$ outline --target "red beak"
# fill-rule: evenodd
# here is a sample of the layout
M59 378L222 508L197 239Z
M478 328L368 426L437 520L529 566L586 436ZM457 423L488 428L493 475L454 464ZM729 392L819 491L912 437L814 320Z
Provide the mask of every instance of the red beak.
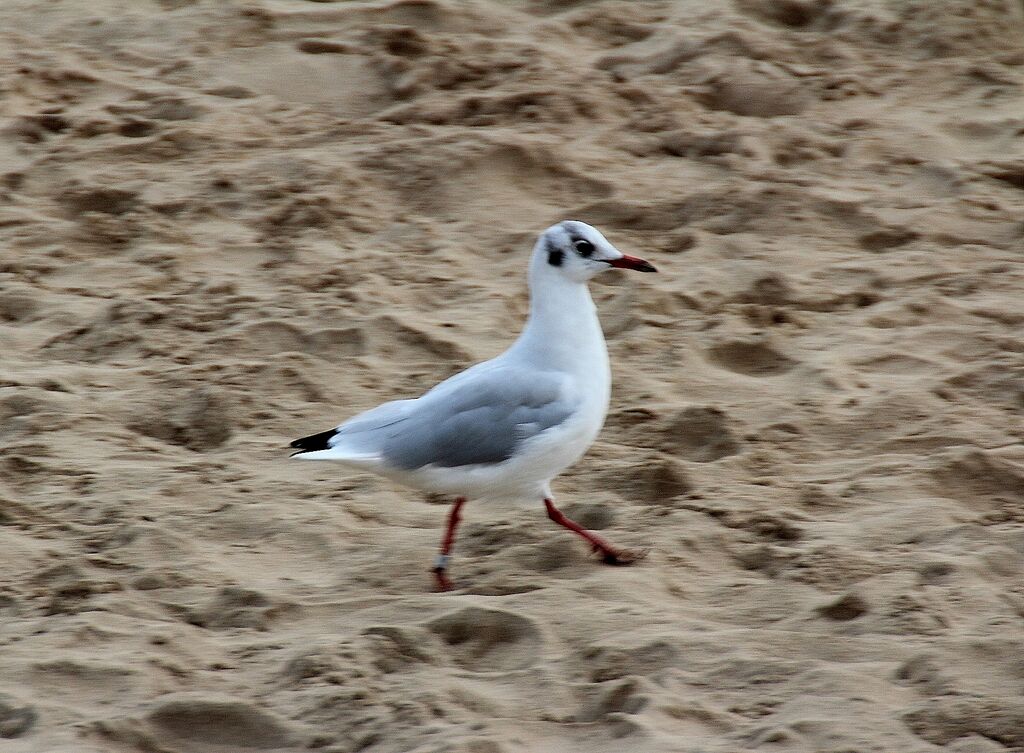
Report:
M608 262L612 267L635 270L642 272L657 272L656 268L648 262L640 258L627 255L623 255L621 258L609 261Z

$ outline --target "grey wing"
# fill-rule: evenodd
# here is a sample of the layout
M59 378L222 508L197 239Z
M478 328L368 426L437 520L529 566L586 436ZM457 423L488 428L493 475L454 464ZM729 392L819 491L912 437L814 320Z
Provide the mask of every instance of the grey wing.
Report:
M344 436L357 433L383 429L403 420L408 414L411 407L416 402L415 398L388 402L353 417L336 427L336 436Z
M382 446L408 416L417 401L413 399L388 402L357 415L343 423L330 432L325 432L321 435L314 435L311 439L328 436L326 441L327 447L354 456L374 456L380 454ZM310 449L325 449L318 446L311 446Z
M384 461L390 465L409 470L429 465L451 467L502 462L509 459L522 442L562 423L575 412L577 404L568 388L566 376L552 373L527 373L517 369L495 368L474 373L472 377L443 383L419 399L404 419L393 425L382 448Z

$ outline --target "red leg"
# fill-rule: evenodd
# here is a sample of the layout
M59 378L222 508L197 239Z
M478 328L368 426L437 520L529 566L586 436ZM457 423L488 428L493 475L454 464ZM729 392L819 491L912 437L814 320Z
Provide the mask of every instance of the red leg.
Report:
M461 497L456 499L450 511L445 534L432 571L434 574L437 591L447 591L452 590L453 586L447 577L446 572L450 558L450 554L454 544L457 526L461 520L461 509L467 498Z
M591 544L593 550L600 553L605 564L629 564L644 556L644 552L634 552L614 547L604 540L568 518L559 510L555 506L551 498L545 498L544 501L548 516L554 522L578 534Z

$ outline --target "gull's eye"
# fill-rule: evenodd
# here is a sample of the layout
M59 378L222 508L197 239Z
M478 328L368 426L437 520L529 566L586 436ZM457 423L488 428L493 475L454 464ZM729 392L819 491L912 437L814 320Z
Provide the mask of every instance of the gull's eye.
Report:
M584 239L575 240L574 244L573 244L577 252L581 257L588 258L592 255L595 249L592 243Z

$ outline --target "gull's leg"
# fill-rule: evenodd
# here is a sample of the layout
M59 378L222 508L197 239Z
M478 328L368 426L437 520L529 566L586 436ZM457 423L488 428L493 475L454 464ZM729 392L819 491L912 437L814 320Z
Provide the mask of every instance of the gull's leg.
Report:
M645 556L646 552L637 552L618 548L613 546L604 540L568 518L559 510L555 506L551 498L545 497L544 502L549 518L556 523L576 533L585 539L592 546L593 550L600 553L604 563L622 565L630 564Z
M450 558L450 554L455 540L456 530L461 519L461 509L467 498L459 497L454 502L448 517L446 532L442 540L441 546L432 569L435 579L437 591L451 591L453 587L446 574Z

